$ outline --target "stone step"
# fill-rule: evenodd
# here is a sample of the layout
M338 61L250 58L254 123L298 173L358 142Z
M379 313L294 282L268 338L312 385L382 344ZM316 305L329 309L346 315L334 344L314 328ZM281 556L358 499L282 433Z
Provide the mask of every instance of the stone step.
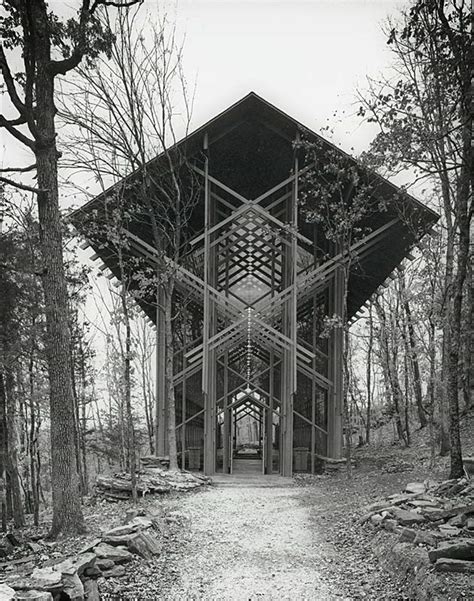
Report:
M286 488L294 486L294 482L292 478L288 478L277 475L265 475L257 474L253 475L245 474L234 474L230 475L224 474L217 474L212 477L213 486L220 488Z

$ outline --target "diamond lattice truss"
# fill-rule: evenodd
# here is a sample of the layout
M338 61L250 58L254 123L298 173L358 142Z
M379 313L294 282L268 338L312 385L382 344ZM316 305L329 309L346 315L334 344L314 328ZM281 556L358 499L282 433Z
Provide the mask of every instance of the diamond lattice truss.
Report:
M301 207L301 186L314 165L297 151L294 143L303 135L322 149L342 157L362 174L364 168L334 146L252 92L164 154L147 164L147 173L166 178L170 155L186 158L179 174L182 185L199 188L199 199L185 223L186 261L174 262L164 240L155 241L146 208L123 228L128 254L141 270L153 272L165 262L175 281L174 309L186 308L173 327L183 337L174 343L174 357L168 357L164 339L163 286L159 282L149 295L137 298L140 306L157 327L157 365L156 452L168 453L168 387L166 367L172 361L175 396L176 430L181 467L190 468L191 450L201 458L192 469L203 469L207 473L232 471L233 420L246 416L258 420L261 436L263 472L291 475L295 467L294 452L306 449L309 457L306 469L314 472L319 456L340 457L342 449L342 330L337 318L355 319L368 300L438 217L431 211L387 181L373 174L377 207L360 226L367 233L342 254L324 235L319 226L308 221ZM93 237L94 223L106 221L117 189L126 189L133 196L134 184L140 181L140 170L84 206L72 218L106 268L119 280L121 273L113 241ZM349 202L357 190L349 186L346 197ZM337 325L324 331L327 320Z

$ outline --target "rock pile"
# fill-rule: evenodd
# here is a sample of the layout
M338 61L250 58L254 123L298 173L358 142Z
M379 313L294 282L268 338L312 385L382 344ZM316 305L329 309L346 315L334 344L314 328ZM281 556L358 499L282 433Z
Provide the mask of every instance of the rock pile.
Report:
M149 560L161 554L161 543L158 534L160 527L157 517L140 515L136 511L128 515L123 525L113 528L88 544L75 556L66 558L62 557L52 559L39 557L39 565L25 564L21 567L12 564L10 571L0 575L0 601L16 601L20 600L47 601L65 600L76 601L99 601L100 597L97 582L98 578L118 578L125 574L125 565L136 556Z
M456 480L450 480L440 483L429 481L406 484L404 493L392 495L380 502L376 502L367 508L368 512L359 523L371 522L374 526L399 534L399 541L427 547L429 560L433 563L436 571L447 572L458 572L474 574L474 481L463 478Z
M146 494L161 494L173 491L187 491L211 483L210 479L202 474L183 471L173 471L164 467L168 458L149 456L141 458L142 469L137 472L137 491L140 497ZM111 476L97 476L96 483L96 493L106 499L112 501L129 499L131 495L131 477L128 472L116 473Z

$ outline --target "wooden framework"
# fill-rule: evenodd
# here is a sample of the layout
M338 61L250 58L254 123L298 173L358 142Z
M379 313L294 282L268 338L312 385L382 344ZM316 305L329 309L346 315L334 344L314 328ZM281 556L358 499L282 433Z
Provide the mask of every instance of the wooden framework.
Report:
M347 258L326 242L324 254L316 227L303 222L300 207L300 182L311 165L301 164L293 145L303 127L252 93L230 109L198 130L186 141L189 163L203 193L194 213L188 239L189 250L186 266L168 262L176 272L176 294L191 301L187 311L198 327L175 353L175 385L178 449L182 468L203 470L207 474L232 472L236 421L246 414L257 420L261 437L262 473L289 476L296 470L316 472L320 456L339 458L342 452L342 328L334 328L327 339L320 336L325 316L343 315L344 289L343 267ZM437 219L413 199L408 202L424 217L416 234L404 225L398 210L375 217L367 235L351 247L351 261L360 269L349 279L349 318L353 317L370 295L382 283L420 235ZM159 455L168 454L163 297L164 291L159 288L154 299L142 304L157 327L157 365L156 450ZM163 256L155 249L148 234L132 225L125 230L131 253L153 268ZM103 245L91 244L112 272L117 269ZM82 210L82 215L91 213L101 202L100 196ZM381 180L382 189L391 191L391 185Z
M307 454L306 470L314 472L320 456L341 457L342 446L342 330L334 330L326 349L322 349L317 338L317 306L325 303L324 315L342 314L343 290L342 257L336 255L323 262L315 262L316 244L298 231L298 185L300 173L295 155L293 174L255 199L248 199L209 174L209 160L206 156L204 169L194 168L204 182L204 231L191 240L197 258L202 257L202 278L186 274L191 283L181 280L184 290L202 293L203 317L202 340L184 354L185 367L175 378L185 389L188 375L201 373L203 403L192 417L180 421L182 464L186 468L186 427L191 420L203 417L202 466L207 475L221 469L225 474L232 470L232 424L234 408L244 405L251 411L259 407L265 426L263 473L270 474L273 470L274 449L278 449L279 472L286 477L293 473L294 449ZM160 393L158 415L158 451L167 453L165 420L166 396ZM298 338L298 316L309 304L314 310L309 317L312 333L310 342ZM377 232L354 246L353 253L366 252L376 238ZM222 423L222 464L218 465L217 430ZM297 397L298 378L305 378L311 385ZM157 348L163 348L163 329L157 327ZM223 384L222 394L217 393L218 370ZM159 370L157 387L162 386L163 371ZM278 439L274 434L274 421L278 422ZM204 135L204 150L209 143ZM161 323L163 317L158 314L157 323Z

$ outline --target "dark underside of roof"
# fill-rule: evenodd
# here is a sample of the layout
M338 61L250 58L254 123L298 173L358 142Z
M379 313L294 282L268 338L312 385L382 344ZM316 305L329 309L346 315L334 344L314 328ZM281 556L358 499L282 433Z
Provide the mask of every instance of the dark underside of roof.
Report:
M178 146L181 155L186 155L188 163L202 165L204 137L207 133L210 175L247 199L254 199L282 181L293 172L295 152L293 143L297 135L301 135L342 156L355 166L357 162L255 94L251 93L192 134ZM383 204L383 209L366 216L360 226L367 231L373 231L399 216L399 221L392 226L371 250L353 264L349 281L348 306L349 317L353 316L405 257L410 249L438 218L436 214L412 197L403 193L389 182L372 174L372 181L376 181L378 201ZM73 214L72 221L81 234L86 238L104 263L119 280L119 273L115 251L106 240L92 240L87 225L92 214L100 215L118 185L97 197ZM203 229L203 202L202 197L195 203L186 236L189 240ZM129 224L129 230L153 246L151 231L144 212L140 219ZM316 239L318 226L308 221L303 206L299 216L299 229L308 239ZM138 302L150 318L155 322L155 311L153 297L144 298ZM160 156L150 162L147 168L159 170L163 160ZM128 179L132 181L138 174L132 174Z

